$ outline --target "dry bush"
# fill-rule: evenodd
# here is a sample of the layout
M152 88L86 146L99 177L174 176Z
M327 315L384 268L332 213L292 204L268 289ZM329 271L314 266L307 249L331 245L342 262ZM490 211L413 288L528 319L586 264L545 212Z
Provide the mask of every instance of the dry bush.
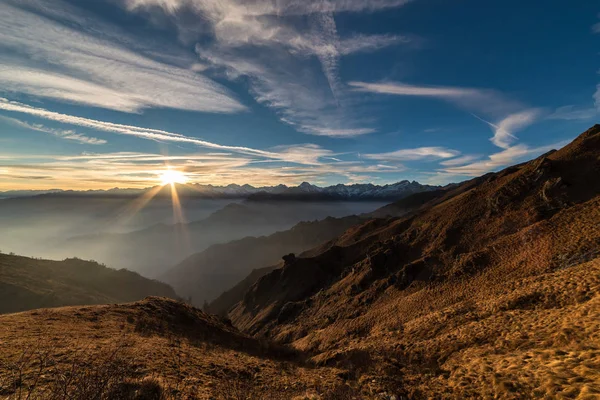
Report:
M82 399L107 400L167 400L161 383L153 379L139 379L136 372L135 357L127 349L128 345L126 341L122 341L108 349L97 354L88 349L75 350L66 359L51 346L41 345L24 349L16 361L2 363L3 372L0 376L0 395L12 400L33 400L37 399L52 400Z

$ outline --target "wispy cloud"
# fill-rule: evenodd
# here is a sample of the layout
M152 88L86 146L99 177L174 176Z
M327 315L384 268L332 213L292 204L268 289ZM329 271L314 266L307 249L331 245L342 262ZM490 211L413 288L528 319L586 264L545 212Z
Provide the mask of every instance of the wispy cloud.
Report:
M496 123L492 123L481 118L473 114L475 117L491 127L494 133L490 140L495 146L499 147L504 150L484 157L473 155L467 155L454 159L440 162L441 166L445 167L437 171L439 175L445 177L453 177L478 176L516 163L543 153L559 146L565 145L564 143L547 146L531 147L524 144L514 144L519 139L514 134L532 124L543 115L543 110L533 108L521 111L507 116Z
M480 112L492 117L497 118L510 113L513 113L523 108L521 103L508 98L494 90L457 87L435 86L426 86L412 85L399 82L367 83L369 82L349 82L349 85L356 91L401 96L424 97L434 98L449 102L461 108L471 111Z
M542 112L540 109L530 109L509 115L496 124L491 123L480 118L479 119L485 122L494 129L494 136L490 139L493 144L504 149L509 149L514 142L517 141L516 132L532 124L541 116Z
M346 0L342 1L328 0L321 1L307 0L290 0L274 2L262 1L248 3L241 1L204 0L123 0L131 8L154 6L159 6L170 12L175 12L189 7L212 8L215 13L221 13L225 10L233 9L242 15L254 16L269 15L285 15L289 16L331 12L358 12L363 11L370 12L403 6L411 0L372 0L368 1L358 0Z
M545 112L538 108L529 108L516 101L507 98L503 95L493 90L456 87L432 86L420 86L394 82L382 83L350 82L356 91L403 96L413 96L434 98L450 102L470 112L476 117L491 127L494 135L489 139L494 145L500 147L503 151L490 155L487 160L472 162L481 157L473 155L468 155L440 162L441 166L446 167L438 172L447 176L476 176L509 164L541 151L544 147L532 148L522 144L515 144L518 140L515 133L535 123ZM437 152L437 158L449 158L459 155L441 151ZM498 122L491 122L474 114L474 112L480 113L492 118ZM388 153L391 159L396 153Z
M600 22L598 22L594 24L591 29L593 33L600 33ZM600 18L600 14L598 14L598 18Z
M567 144L567 142L561 142L550 145L535 147L533 148L523 144L516 145L496 153L490 155L483 160L465 165L446 168L440 171L444 173L455 176L471 176L473 177L482 175L488 172L497 170L502 167L506 167L514 164L540 155L553 149L557 149Z
M449 167L458 166L471 163L476 160L480 158L480 156L472 155L464 155L466 156L458 157L453 159L442 161L441 160L440 165L446 166Z
M5 117L0 116L0 120L3 120L13 125L18 127L51 134L62 139L75 141L83 144L98 145L107 144L106 140L88 136L78 133L73 130L66 130L50 128L40 124L33 124L13 118Z
M597 117L600 113L600 107L596 108L591 107L587 108L579 108L573 105L558 107L555 111L548 115L547 119L572 120L586 120L591 119ZM597 98L600 99L600 94L597 94Z
M261 156L269 158L278 158L277 153L239 146L226 146L162 130L152 129L113 123L74 116L59 113L0 98L0 110L22 113L49 120L61 123L80 126L101 131L124 135L134 136L140 138L157 141L187 143L218 150L227 150L242 153Z
M338 1L278 1L262 0L250 2L241 0L122 0L127 9L148 15L161 10L178 28L182 41L199 41L196 50L203 66L210 66L213 73L223 72L228 79L244 79L256 101L274 110L283 122L304 133L336 137L358 136L375 131L352 111L354 97L339 80L339 66L343 56L361 52L372 52L391 45L410 43L412 38L406 36L385 34L367 35L358 33L340 37L334 15L339 12L370 12L401 6L407 2L401 0L361 2L356 0ZM315 58L320 63L320 71L313 67Z
M135 50L136 43L127 40L127 35L111 34L117 27L103 25L90 18L83 16L79 10L60 0L53 0L51 4L34 0L7 0L0 3L0 47L3 51L3 59L0 65L0 91L18 93L128 112L138 112L145 108L160 107L209 112L226 113L244 111L245 107L220 84L187 68L178 67L153 59L143 52Z
M202 170L206 173L210 166L207 161L224 161L232 170L227 173L223 170L217 179L221 182L227 179L233 179L228 182L240 182L240 176L249 177L247 165L266 160L278 165L267 168L253 168L253 173L260 175L260 171L272 169L283 171L292 171L296 174L312 174L311 176L322 178L326 176L336 175L357 178L359 174L400 171L403 167L397 166L393 169L365 164L359 161L347 162L336 161L330 162L325 160L337 160L336 153L315 144L302 144L279 146L264 150L241 146L233 146L223 145L167 131L107 122L63 114L0 98L0 110L24 114L60 123L83 127L109 133L132 136L143 139L169 143L179 143L193 145L219 152L199 155L191 158L184 156L174 156L170 157L133 154L127 152L109 156L86 154L75 157L55 157L58 161L107 160L113 166L120 166L124 163L138 163L145 161L159 163L168 160L174 162L186 161L186 163L203 162ZM243 175L235 175L235 169L245 167ZM280 164L296 164L296 166L289 166ZM292 175L288 175L287 180L292 179ZM235 164L231 164L231 159L235 160ZM254 176L253 183L258 179ZM201 179L208 179L211 175Z
M421 148L403 149L392 152L372 154L363 154L364 158L383 161L411 161L427 159L443 159L455 157L461 153L458 151L442 147L419 147Z

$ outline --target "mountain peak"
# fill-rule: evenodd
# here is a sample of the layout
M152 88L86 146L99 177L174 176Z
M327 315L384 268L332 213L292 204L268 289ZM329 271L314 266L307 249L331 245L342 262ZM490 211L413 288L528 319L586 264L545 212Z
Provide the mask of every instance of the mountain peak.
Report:
M301 188L310 188L317 187L313 185L308 182L305 181L303 182L298 186Z

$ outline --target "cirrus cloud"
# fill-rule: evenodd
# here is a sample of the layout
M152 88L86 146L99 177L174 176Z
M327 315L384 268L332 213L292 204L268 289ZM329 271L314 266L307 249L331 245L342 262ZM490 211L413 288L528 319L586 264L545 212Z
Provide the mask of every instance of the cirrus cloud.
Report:
M51 4L34 0L7 0L0 3L0 48L3 52L3 59L0 65L0 91L7 93L21 93L68 102L129 112L139 112L146 108L158 107L218 113L240 112L247 109L228 90L218 83L187 68L178 67L154 59L135 47L141 45L131 41L114 26L102 24L86 17L76 8L61 0L53 0Z

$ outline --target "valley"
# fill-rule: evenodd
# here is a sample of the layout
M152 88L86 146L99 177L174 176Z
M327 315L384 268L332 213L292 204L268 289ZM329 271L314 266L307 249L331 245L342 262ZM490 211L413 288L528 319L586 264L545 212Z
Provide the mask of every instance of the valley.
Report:
M9 344L0 355L1 363L12 366L2 375L4 395L10 398L26 389L43 397L59 389L53 375L35 373L39 356L60 366L55 372L79 364L81 355L105 364L100 353L113 354L123 368L117 377L97 368L98 374L108 374L99 397L134 398L144 390L152 390L157 398L275 399L526 398L595 398L600 396L600 179L600 125L595 125L565 147L532 160L429 194L416 194L361 216L333 218L303 223L268 236L246 238L210 247L186 260L162 277L186 300L201 299L205 312L177 300L145 295L171 296L174 292L138 294L135 300L96 298L93 302L139 301L135 303L46 309L0 316L3 328L0 341ZM24 378L17 386L14 381L15 367ZM23 279L3 272L2 281ZM92 304L76 296L73 304ZM3 265L14 256L2 255ZM66 390L79 390L79 383ZM61 339L68 330L70 340Z

